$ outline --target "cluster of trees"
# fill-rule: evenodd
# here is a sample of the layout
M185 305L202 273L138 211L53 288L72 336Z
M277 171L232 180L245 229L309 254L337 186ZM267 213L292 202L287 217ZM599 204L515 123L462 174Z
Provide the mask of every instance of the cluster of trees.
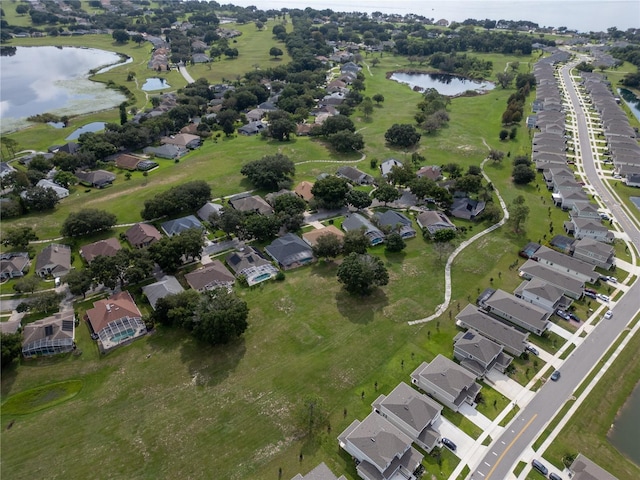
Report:
M244 165L241 170L242 175L246 176L251 183L257 188L263 188L272 191L283 189L289 189L292 184L295 171L295 165L287 156L279 153L273 155L267 155L258 160L250 162Z
M63 223L61 229L61 235L68 237L73 237L87 235L110 229L116 224L116 215L102 210L94 209L83 209L79 211L70 213Z
M536 82L534 74L528 73L519 73L516 78L516 84L517 92L511 95L510 96L507 101L507 107L502 116L502 123L508 125L518 123L522 120L524 112L524 106L526 98L529 94L531 89L535 87Z
M421 102L418 103L418 111L415 116L416 123L423 129L429 133L437 130L443 127L450 120L449 115L446 109L451 104L451 99L448 97L439 93L436 89L431 88L424 90Z
M309 135L323 137L331 147L338 152L347 153L363 149L364 147L364 141L362 135L356 132L355 126L352 120L346 115L341 114L327 118L322 125L314 127Z
M393 124L385 133L385 140L389 146L407 149L416 146L420 140L421 135L412 124Z
M145 201L141 216L145 221L164 216L172 216L181 214L187 212L192 212L202 207L211 197L211 190L205 181L199 180L184 183L169 189L156 195L151 199Z
M242 335L248 326L248 318L249 310L246 302L233 293L224 288L220 288L200 294L192 289L178 294L169 295L159 300L152 315L153 321L164 325L178 327L191 331L194 337L210 345L226 344Z
M339 267L337 271L337 275L339 282L343 284L346 290L353 295L370 295L375 287L387 285L389 280L388 272L383 262L380 258L366 254L350 253L344 260Z
M0 343L1 355L0 359L1 361L0 368L4 369L6 367L12 364L14 360L20 357L22 346L22 334L18 332L12 334L4 333L0 333Z
M516 156L513 161L512 179L515 184L524 185L528 184L534 180L536 175L535 171L533 167L533 163L528 156L523 155L521 156Z
M200 259L202 249L204 245L204 236L202 231L198 229L189 229L179 234L169 237L163 237L148 248L150 258L158 264L162 270L168 273L174 273L183 263L183 259L187 260L191 259L195 261Z

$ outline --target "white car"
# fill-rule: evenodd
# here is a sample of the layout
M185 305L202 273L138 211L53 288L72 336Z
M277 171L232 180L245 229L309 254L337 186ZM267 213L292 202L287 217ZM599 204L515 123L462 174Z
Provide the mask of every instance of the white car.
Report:
M604 319L611 319L613 315L613 314L612 310L610 310L606 312L604 316Z
M617 278L612 276L608 276L607 281L611 283L618 283Z
M606 295L598 293L597 296L597 298L604 302L609 302L610 298Z

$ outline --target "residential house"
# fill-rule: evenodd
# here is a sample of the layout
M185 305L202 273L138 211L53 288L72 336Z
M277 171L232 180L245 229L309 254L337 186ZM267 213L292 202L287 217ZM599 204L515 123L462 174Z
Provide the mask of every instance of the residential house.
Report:
M442 179L441 167L436 165L429 166L425 166L420 168L416 173L417 177L422 178L420 177L425 177L435 181Z
M411 219L401 213L392 210L388 210L384 212L376 212L375 217L379 226L382 227L387 227L392 231L397 230L404 239L416 237L416 232L412 225Z
M299 237L291 232L274 240L271 244L265 247L267 254L273 258L282 269L286 270L306 265L314 261L313 251L309 245Z
M218 215L222 214L223 209L223 205L210 202L208 202L195 213L203 221L208 221L212 214L216 214Z
M537 335L541 335L547 330L551 313L533 304L519 298L505 291L498 289L489 297L481 300L480 305L484 310L505 320Z
M118 154L115 159L115 163L116 167L126 170L133 171L137 170L139 162L144 159L130 154Z
M377 245L383 242L385 237L384 233L365 217L357 213L353 213L346 216L342 224L342 228L347 232L354 230L362 230L372 246Z
M22 355L26 358L30 358L42 356L47 356L71 352L75 347L75 315L73 309L69 309L49 317L26 324L23 328Z
M125 232L125 236L130 244L135 248L142 248L147 247L156 241L160 240L162 237L161 233L152 225L143 223L137 223L131 227Z
M440 354L430 363L424 362L415 369L411 375L412 383L430 396L446 406L457 412L464 402L475 406L475 400L482 387L476 381L476 376L463 367Z
M343 475L336 477L330 469L326 465L324 462L322 462L312 470L305 475L299 474L295 475L291 480L348 480Z
M18 277L22 277L28 270L31 263L28 252L9 252L7 253L0 254L0 280L5 280Z
M455 217L469 220L473 220L484 211L486 204L484 201L473 200L466 197L464 198L460 198L454 199L451 209L451 215Z
M306 181L301 181L295 188L293 192L303 199L308 202L312 200L314 196L311 191L313 187L314 183Z
M456 324L462 328L472 329L487 338L503 346L505 351L515 356L519 356L525 351L528 344L528 334L489 316L474 305L468 304L461 312L456 315Z
M261 121L252 121L245 125L244 125L238 129L238 133L242 135L249 136L256 135L262 131L267 128L267 124Z
M562 235L556 235L550 240L549 244L555 249L563 253L569 254L571 250L571 247L575 240L574 238L569 237Z
M370 175L365 173L354 167L347 166L343 166L338 169L336 175L349 181L357 185L370 185L374 183L374 178Z
M193 64L204 63L209 63L210 61L210 57L203 53L196 53L191 56L191 61Z
M50 180L46 179L42 179L37 182L36 186L50 189L54 190L59 199L65 198L69 196L69 190L66 188Z
M503 373L512 362L513 358L503 353L503 347L499 344L483 336L471 329L464 332L459 332L454 338L454 357L459 361L462 366L479 378L484 377L490 370L495 369Z
M619 480L615 477L601 467L585 456L579 453L571 465L569 469L572 480Z
M4 178L7 175L11 173L16 171L16 169L8 163L6 162L0 162L0 178Z
M229 199L229 204L235 209L244 212L253 212L264 215L271 215L274 211L272 207L261 197L257 195L244 194L235 196Z
M520 268L519 275L526 279L539 278L561 289L565 295L576 300L582 298L585 282L575 277L541 264L534 260L527 260Z
M269 205L274 206L275 206L275 202L278 197L285 195L295 195L295 193L290 190L286 189L280 189L280 190L276 192L272 192L265 195L264 199Z
M303 233L302 237L304 241L312 247L316 245L320 237L327 235L333 235L337 237L341 242L345 235L344 232L338 229L335 225L331 225L318 229L316 229Z
M227 264L235 274L237 278L241 276L245 278L249 286L251 286L275 277L279 271L253 247L247 246L239 250L230 253L226 256L225 260Z
M598 280L599 275L595 270L595 266L551 249L543 246L536 252L536 258L539 263L566 275L574 277L583 282L594 283Z
M573 205L570 214L572 218L588 218L600 220L600 216L596 205L586 202L578 202Z
M176 160L180 158L188 153L188 149L184 147L168 144L166 144L159 147L147 147L143 149L143 152L148 155L153 155L156 157L168 159Z
M192 272L185 274L185 279L192 289L196 290L202 293L217 288L225 288L230 289L235 282L235 278L231 272L226 268L222 262L216 259L204 266Z
M190 229L196 229L204 231L204 228L200 221L193 215L190 215L176 219L168 221L161 224L161 228L167 236L171 237L177 235L186 231Z
M427 396L420 393L402 381L389 395L380 395L372 404L373 411L388 420L428 453L437 445L440 439L440 434L433 426L441 417L442 406Z
M79 251L80 255L87 263L91 263L97 256L107 256L111 257L116 255L122 248L120 243L116 238L112 237L107 239L98 241L81 247Z
M629 174L631 175L627 175L624 181L627 186L634 187L640 187L640 174Z
M201 139L199 136L191 134L182 133L173 136L167 137L163 137L160 141L161 144L166 145L172 145L183 148L190 149L194 149L198 148L201 144Z
M146 327L142 319L142 315L128 291L122 291L106 299L99 300L93 303L94 307L86 311L86 317L93 332L97 337L98 345L101 352L105 353L116 347L130 342L147 333Z
M116 175L110 172L103 170L94 170L96 171L80 172L76 172L75 175L78 179L81 184L92 187L101 189L112 185L113 181L116 179Z
M564 222L564 229L569 234L573 234L576 239L580 239L587 238L607 243L613 243L615 237L609 229L602 225L600 219L585 218L575 217L568 221Z
M358 476L364 480L416 480L414 473L421 464L423 457L412 445L411 438L379 414L372 412L363 421L355 420L338 436L339 445L356 460L356 469Z
M608 270L615 264L615 251L613 246L590 238L584 238L575 241L571 247L571 255L575 258L585 262Z
M164 275L160 280L151 284L142 287L142 290L154 310L159 299L163 298L169 295L181 293L184 289L175 276Z
M43 278L50 276L57 278L62 277L71 271L71 249L68 245L52 244L44 248L37 257L35 273Z
M393 158L390 158L380 164L380 168L381 174L385 179L394 167L402 168L403 167L403 163Z
M571 210L576 203L583 203L588 202L589 198L584 191L564 190L560 189L557 193L552 193L552 199L555 205L562 208L564 210Z
M428 210L419 214L417 218L417 223L422 230L426 229L432 237L437 231L444 230L456 230L455 226L444 213L432 210Z
M251 110L245 114L246 119L250 121L251 122L259 121L265 116L266 112L266 111L259 108L256 108Z
M517 297L552 313L559 308L563 309L569 306L571 302L564 294L563 290L538 278L523 281L515 290L513 294Z
M348 62L343 64L340 68L341 73L345 74L343 73L351 72L356 74L362 70L362 68L355 63L351 61Z

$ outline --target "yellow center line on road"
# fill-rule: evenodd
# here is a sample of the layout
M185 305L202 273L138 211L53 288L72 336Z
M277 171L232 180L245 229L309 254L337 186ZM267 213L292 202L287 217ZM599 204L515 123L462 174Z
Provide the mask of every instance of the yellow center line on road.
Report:
M485 478L485 480L489 480L489 479L495 470L509 450L535 419L538 416L535 413L530 420L522 429L499 457L494 465L488 473Z

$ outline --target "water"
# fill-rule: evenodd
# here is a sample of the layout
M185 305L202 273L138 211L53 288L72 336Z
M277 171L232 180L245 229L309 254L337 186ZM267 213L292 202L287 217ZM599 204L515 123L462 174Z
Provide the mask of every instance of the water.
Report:
M263 0L258 3L254 0L233 0L233 4L243 6L258 5L261 10L288 8L304 9L310 7L319 10L374 12L405 14L412 13L436 20L443 19L460 22L466 19L525 20L537 23L540 27L549 26L558 27L563 26L583 32L596 31L604 31L614 26L621 30L640 27L640 3L636 0L458 0L396 0L392 2L384 0Z
M68 136L67 135L66 140L73 140L78 139L81 134L88 132L97 132L105 129L105 122L92 122L81 127L77 129Z
M17 47L15 55L0 57L0 114L1 120L0 131L4 132L28 126L27 117L38 114L51 113L61 116L81 114L115 107L127 99L115 90L106 88L104 84L88 80L89 70L116 63L121 60L120 56L112 52L86 48L45 46L47 47Z
M456 96L470 90L477 91L483 91L492 90L495 86L492 82L473 80L462 77L447 74L431 73L412 73L394 72L389 79L409 85L412 89L417 86L422 89L435 88L440 94L448 96Z
M613 427L608 434L608 438L615 447L637 465L640 465L640 442L638 442L638 433L640 430L640 385L637 385L630 396L627 400L622 408L618 413Z
M170 88L170 86L165 79L153 77L154 78L148 78L145 82L141 88L144 91L150 91L159 90L167 88Z
M640 120L640 99L631 91L627 89L623 88L619 88L618 91L622 99L623 99L637 119Z

